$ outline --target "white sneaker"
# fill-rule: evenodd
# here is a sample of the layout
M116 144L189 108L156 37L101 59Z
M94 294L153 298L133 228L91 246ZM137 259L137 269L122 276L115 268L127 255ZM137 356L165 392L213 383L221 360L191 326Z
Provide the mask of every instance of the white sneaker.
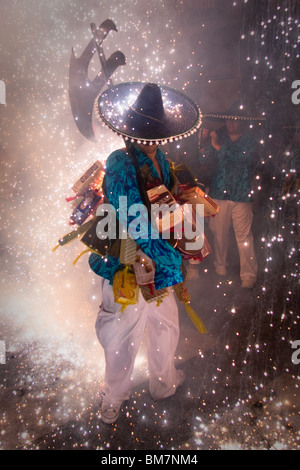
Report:
M101 410L101 417L102 421L108 424L111 424L117 421L119 414L123 401L118 400L114 401L108 401L108 400L104 398L102 403Z

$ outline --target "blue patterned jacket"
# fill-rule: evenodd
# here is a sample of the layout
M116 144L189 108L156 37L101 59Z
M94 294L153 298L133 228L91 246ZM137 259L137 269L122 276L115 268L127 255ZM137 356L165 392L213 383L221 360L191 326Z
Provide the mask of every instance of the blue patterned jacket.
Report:
M139 190L137 180L136 171L130 156L127 154L125 149L121 149L113 152L108 158L106 162L106 191L109 202L116 210L117 219L121 218L124 223L124 213L119 215L119 196L127 196L127 209L134 204L143 204ZM156 239L150 238L153 228L150 221L147 220L146 226L148 229L148 233L141 233L141 237L135 240L144 253L152 259L155 263L155 286L157 290L166 287L171 286L183 281L181 270L181 265L182 259L180 254L165 240L159 237ZM97 274L107 279L112 283L114 275L122 266L118 258L111 256L102 257L96 253L92 253L89 258L89 263L92 270ZM146 165L150 168L152 176L158 180L160 185L163 183L169 190L171 185L170 177L169 164L161 150L157 149L157 157L162 173L163 181L159 181L159 176L150 158L135 147L138 164L141 169ZM133 216L128 215L129 210L125 215L127 225L126 230L134 219Z
M257 163L256 158L257 142L251 134L244 134L233 143L226 133L222 133L218 136L221 147L218 152L211 144L206 147L204 153L200 158L200 165L209 164L214 160L209 192L210 197L221 200L228 200L238 202L248 202L252 200L252 182L254 175L254 171Z

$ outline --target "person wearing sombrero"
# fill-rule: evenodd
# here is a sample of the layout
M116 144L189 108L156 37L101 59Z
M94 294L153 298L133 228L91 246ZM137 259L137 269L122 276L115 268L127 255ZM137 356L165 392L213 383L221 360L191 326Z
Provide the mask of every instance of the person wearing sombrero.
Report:
M251 122L264 119L249 115L240 103L236 102L226 113L218 113L204 114L204 119L225 124L217 131L210 132L211 143L206 145L200 157L200 164L207 166L212 163L212 168L209 185L209 194L219 205L219 213L209 221L214 241L215 267L217 275L227 276L229 233L230 228L232 224L239 254L241 286L245 288L253 288L257 278L257 262L254 248L252 230L252 221L253 217L252 204L253 195L252 186L257 159L257 141L247 130Z
M115 423L123 402L130 398L131 380L135 359L146 327L148 340L149 390L153 400L163 399L173 395L185 377L182 370L176 370L174 363L175 352L179 337L178 312L177 304L170 287L183 281L181 269L182 257L167 240L160 238L142 237L135 240L142 252L155 263L155 290L168 289L168 294L158 306L155 302L147 303L141 294L137 304L129 305L121 312L121 306L114 301L113 284L114 277L123 265L117 256L108 256L104 258L94 253L90 255L89 262L92 270L103 278L102 303L96 323L96 330L99 341L104 349L106 362L101 413L102 420L107 423ZM172 184L169 164L159 146L176 139L181 139L196 131L201 123L201 113L197 106L182 93L170 88L150 83L145 84L137 82L116 85L109 88L101 94L96 103L96 114L109 128L124 139L125 147L113 152L106 160L105 191L107 201L116 208L117 217L121 217L119 204L121 196L126 196L128 209L135 204L147 204L146 190L163 183L170 190ZM126 214L125 226L126 230L134 218Z

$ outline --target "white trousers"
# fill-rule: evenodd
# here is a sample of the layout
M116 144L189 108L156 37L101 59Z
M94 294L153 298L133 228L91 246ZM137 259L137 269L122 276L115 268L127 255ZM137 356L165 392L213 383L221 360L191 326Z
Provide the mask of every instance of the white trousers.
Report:
M215 200L219 205L220 209L219 213L214 217L210 218L209 226L213 234L214 238L215 266L217 268L226 269L229 237L229 230L232 223L237 245L239 254L240 264L240 277L242 281L255 281L257 276L257 263L253 243L253 237L251 229L253 217L252 203L242 202L237 202L225 200Z
M103 279L102 298L102 304L96 322L96 332L99 340L104 350L106 364L103 391L108 399L115 400L125 400L129 398L131 387L131 380L134 364L145 329L147 333L148 346L147 351L150 376L149 389L151 396L155 399L167 398L175 393L178 382L174 361L179 338L178 306L171 288L168 296L164 298L158 307L155 302L147 303L140 292L138 305L128 305L124 311L120 312L121 306L114 302L114 296L112 287L107 280Z

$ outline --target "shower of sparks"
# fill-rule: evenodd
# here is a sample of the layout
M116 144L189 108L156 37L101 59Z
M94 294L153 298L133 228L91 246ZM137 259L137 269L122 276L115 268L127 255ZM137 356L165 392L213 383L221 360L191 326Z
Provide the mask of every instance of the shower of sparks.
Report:
M0 34L0 79L6 84L6 105L0 104L1 118L1 260L2 264L0 338L6 349L6 364L0 364L0 449L35 448L44 445L40 437L51 436L44 446L109 449L118 425L105 432L96 410L104 373L104 355L93 330L101 297L98 278L88 268L86 258L82 258L74 267L72 262L84 248L79 241L51 252L60 237L70 231L69 225L70 207L64 199L72 194L72 185L95 160L105 161L110 152L123 145L121 139L94 121L97 144L90 143L80 135L73 120L68 95L68 71L71 47L78 57L91 38L89 25L110 17L115 23L119 32L112 32L105 40L104 46L107 56L119 48L127 58L126 66L118 68L113 77L114 83L133 81L153 81L191 93L201 107L200 96L193 90L201 83L211 84L205 61L203 39L208 28L205 21L196 24L190 14L191 0L162 0L146 2L135 0L52 0L48 2L12 0L1 5ZM182 363L193 355L203 364L200 377L195 373L190 382L198 387L197 393L188 388L184 398L185 420L179 427L183 437L180 443L170 423L174 418L164 404L153 404L143 387L134 392L132 401L124 406L131 448L143 448L145 436L151 434L156 449L249 448L299 448L299 372L291 362L285 367L286 381L270 380L268 369L271 365L276 378L277 364L268 349L268 339L259 331L254 340L253 331L257 332L256 317L250 325L245 350L239 352L237 340L246 333L237 326L230 337L202 339L192 329L189 336L183 339L177 362ZM280 172L271 173L273 189L268 195L269 221L258 243L263 274L256 294L260 306L259 317L269 319L269 334L281 335L281 348L299 339L299 312L295 310L293 301L298 284L299 227L292 213L300 195L287 185L296 172L295 161L299 142L291 143L279 154L272 151L273 135L269 132L261 139L261 171L256 177L258 193L264 192L264 168L275 160L281 162ZM290 60L299 57L299 40L294 40L299 29L299 19L291 14L291 2L284 0L254 29L244 28L241 39L254 86L277 68L278 56L267 48L268 41L284 40L278 75L281 85L291 78ZM225 298L223 304L217 302L211 314L215 325L227 308L230 318L237 318L241 307L234 299L234 279L230 277L216 283L217 296ZM274 288L270 274L276 270L277 253L285 250L287 261L280 275L282 281L286 281L280 323L275 315L275 306L271 299ZM148 377L146 354L143 344L138 357L133 383L142 384ZM205 363L215 342L222 345L222 355L230 360L230 371L223 370L212 352L213 367ZM99 63L95 57L88 68L91 77L99 72ZM232 13L243 4L250 6L251 0L232 1ZM243 386L251 382L253 395L244 396ZM217 396L225 386L229 393L218 403ZM288 190L278 196L277 187L285 184ZM198 32L197 41L191 41L193 27ZM69 424L67 437L62 436L64 423ZM175 148L187 156L187 150L179 145ZM258 358L264 357L257 376ZM203 276L210 276L210 269L203 268Z

